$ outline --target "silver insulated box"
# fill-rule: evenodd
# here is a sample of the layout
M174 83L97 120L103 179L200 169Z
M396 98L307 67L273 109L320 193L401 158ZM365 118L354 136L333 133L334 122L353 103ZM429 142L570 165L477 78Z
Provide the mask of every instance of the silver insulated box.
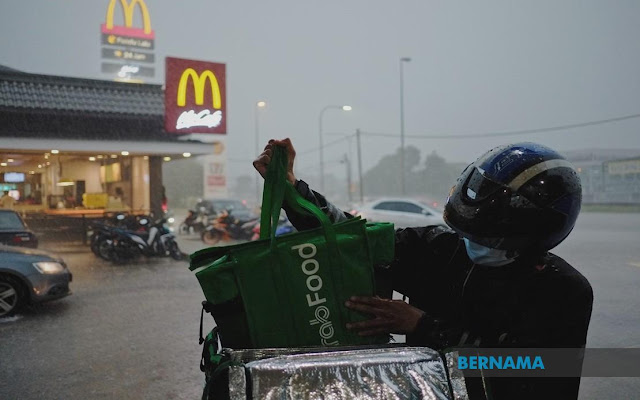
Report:
M232 400L259 399L357 399L361 400L386 399L416 399L461 400L468 399L462 374L455 369L455 364L442 358L437 351L424 347L392 347L343 350L315 349L294 349L224 350L231 356L232 366L229 370L229 393Z

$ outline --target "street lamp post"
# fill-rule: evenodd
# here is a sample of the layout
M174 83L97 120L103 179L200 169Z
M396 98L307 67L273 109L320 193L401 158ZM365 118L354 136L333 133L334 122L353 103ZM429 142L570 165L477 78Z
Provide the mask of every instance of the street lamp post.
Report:
M405 149L404 126L404 92L403 69L403 62L410 62L412 58L406 57L401 57L400 60L400 123L401 127L400 131L401 139L401 187L402 195L406 195L405 172Z
M323 136L322 119L325 112L329 109L340 109L344 111L351 111L353 107L346 105L342 106L336 105L326 105L321 111L319 115L319 144L320 172L320 186L323 193L325 192L324 179L324 168L323 145Z
M260 154L259 133L259 117L260 109L266 107L266 102L262 101L258 101L255 105L254 110L255 135L255 158ZM260 180L258 175L255 175L255 181L256 199L258 206L260 203Z
M361 150L361 142L360 138L361 134L360 128L356 130L357 150L358 166L359 188L360 201L361 205L364 202L363 191L362 165Z
M348 152L344 156L344 157L340 162L346 164L347 170L347 180L349 189L348 192L348 200L351 204L352 198L351 191L352 181L351 176L352 178L351 169L352 150L351 139L356 134L350 134L352 135L340 133L327 133L327 135L335 135L340 136L347 140L348 146Z

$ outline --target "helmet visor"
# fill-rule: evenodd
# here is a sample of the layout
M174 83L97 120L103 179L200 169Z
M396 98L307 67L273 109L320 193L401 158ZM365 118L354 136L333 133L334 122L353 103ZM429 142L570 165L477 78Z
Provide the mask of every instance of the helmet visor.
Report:
M487 247L499 249L519 249L525 247L532 237L546 234L550 225L549 212L539 208L518 193L514 193L511 189L486 177L481 169L472 166L461 178L462 184L458 184L453 190L446 206L444 215L446 223L462 236Z
M463 194L468 204L476 204L480 203L503 188L505 186L493 181L485 176L483 171L477 167L472 167L469 175L464 186L464 192Z

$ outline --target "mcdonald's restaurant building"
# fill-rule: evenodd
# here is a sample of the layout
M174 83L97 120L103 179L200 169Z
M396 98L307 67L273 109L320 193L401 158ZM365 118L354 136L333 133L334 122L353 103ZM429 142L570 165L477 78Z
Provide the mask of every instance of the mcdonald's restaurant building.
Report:
M187 136L167 133L164 128L164 94L161 85L136 84L24 73L0 66L0 190L6 191L17 200L14 208L25 213L40 212L53 214L102 213L111 209L124 209L161 215L164 192L162 177L162 164L179 158L212 154L215 145L195 140L185 140Z

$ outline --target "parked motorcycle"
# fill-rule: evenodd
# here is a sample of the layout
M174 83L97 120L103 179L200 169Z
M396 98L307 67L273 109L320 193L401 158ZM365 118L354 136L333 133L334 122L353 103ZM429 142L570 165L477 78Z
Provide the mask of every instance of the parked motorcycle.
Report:
M116 215L101 222L95 222L91 224L89 241L92 252L98 256L106 260L110 260L112 243L115 236L113 229L120 229L138 232L146 232L149 228L148 226L149 216L142 216L122 214L116 214Z
M148 232L137 232L120 229L113 229L112 245L110 251L110 259L117 263L123 263L134 259L141 255L149 257L156 256L170 256L177 260L181 260L183 255L179 248L174 236L165 225L167 220L163 218L149 225Z
M199 233L203 231L206 226L208 221L207 216L204 212L197 212L193 210L189 210L187 216L183 222L179 226L178 233L182 235L183 234Z
M92 232L90 238L90 246L91 250L95 255L100 257L106 260L109 260L110 254L111 241L113 236L112 227L105 224L96 222L97 223L93 223L91 228Z
M253 218L245 221L236 219L230 212L224 210L201 232L201 238L203 242L209 245L215 245L221 241L238 240L251 240L254 226L258 223L259 219L257 218Z

